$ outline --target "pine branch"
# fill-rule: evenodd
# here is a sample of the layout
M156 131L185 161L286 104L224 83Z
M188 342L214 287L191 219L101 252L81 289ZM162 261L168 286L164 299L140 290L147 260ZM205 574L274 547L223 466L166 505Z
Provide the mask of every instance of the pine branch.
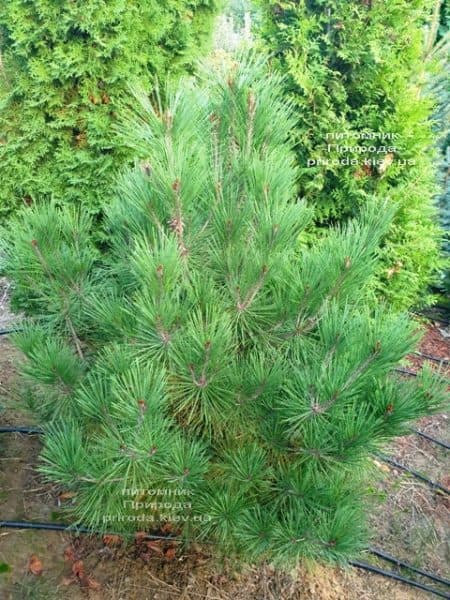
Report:
M78 354L81 360L84 361L84 356L82 350L80 341L73 326L72 320L70 319L69 312L69 303L66 295L61 289L62 298L64 303L65 309L64 314L67 325L69 329ZM39 247L37 240L32 240L31 243L33 249L44 271L50 280L57 281L50 269L47 262L44 257Z
M242 300L240 296L240 287L237 288L237 302L236 306L239 313L246 311L251 305L254 301L258 293L263 286L268 272L268 268L265 264L261 271L260 277L254 285L250 289L246 297Z
M377 345L370 355L353 371L341 387L335 391L329 401L324 404L320 402L320 399L316 398L311 404L311 412L314 414L323 414L329 410L339 399L345 391L349 389L368 368L374 361L381 352L381 347L377 341Z

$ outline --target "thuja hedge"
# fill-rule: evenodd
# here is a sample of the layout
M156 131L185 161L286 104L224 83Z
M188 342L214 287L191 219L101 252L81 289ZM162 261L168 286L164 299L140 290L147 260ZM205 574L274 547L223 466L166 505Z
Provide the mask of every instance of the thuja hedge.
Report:
M294 1L260 0L264 19L263 40L273 56L273 62L286 76L286 93L296 107L298 125L294 133L300 170L300 194L315 204L317 231L355 215L370 195L382 198L399 207L394 222L382 242L382 258L376 280L376 290L398 308L427 300L425 290L439 267L439 231L434 203L436 191L436 167L431 118L433 100L424 96L423 26L435 4L434 0L305 0Z
M447 295L447 302L450 298L450 164L450 6L446 1L436 2L434 17L430 24L427 38L426 57L432 67L430 77L430 88L436 103L434 114L434 128L436 132L440 158L439 181L440 185L438 203L440 211L441 222L444 230L444 252L447 260L441 278L440 287Z
M14 292L27 296L36 316L14 339L26 358L22 368L29 406L45 429L41 471L73 496L68 509L73 520L102 529L166 531L214 543L215 552L238 556L241 561L272 561L285 568L305 559L343 561L358 553L367 541L364 522L374 465L369 454L393 436L409 433L409 421L442 408L447 389L428 373L403 382L393 368L414 348L418 327L406 317L367 300L367 287L377 263L379 243L391 223L393 208L380 201L366 206L361 217L330 231L313 248L299 248L298 238L311 222L313 209L296 199L297 168L289 139L294 122L290 106L283 99L280 77L266 73L263 65L250 61L213 74L207 71L200 87L182 86L164 108L154 108L145 96L124 122L122 134L138 156L148 159L124 175L106 220L112 247L100 259L94 245L88 216L67 206L60 210L52 204L24 209L5 246L5 270L14 284Z
M136 82L150 90L156 77L176 76L191 68L193 59L201 52L208 40L216 9L216 0L173 0L169 2L154 0L87 0L80 2L9 0L0 4L0 45L1 61L0 86L0 219L8 215L21 204L52 198L56 201L78 205L89 214L97 215L102 204L110 202L114 181L114 173L130 159L129 151L117 144L112 128L117 116L118 105L127 93L128 83Z

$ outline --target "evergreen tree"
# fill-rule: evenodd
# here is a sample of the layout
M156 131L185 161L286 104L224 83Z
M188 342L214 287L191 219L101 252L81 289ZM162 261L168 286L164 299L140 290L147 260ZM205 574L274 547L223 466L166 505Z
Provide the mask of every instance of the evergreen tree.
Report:
M426 62L423 58L423 27L436 0L304 0L294 1L260 0L264 18L263 36L281 72L288 73L286 92L296 108L298 123L295 133L297 155L301 171L300 194L316 205L316 235L335 222L343 222L357 213L371 195L386 199L398 208L394 221L382 243L382 258L377 272L376 289L397 308L405 308L416 302L427 302L426 287L433 279L439 266L439 236L434 199L436 192L436 164L431 118L433 101L423 94Z
M216 7L216 0L178 0L162 3L155 0L87 0L80 2L9 0L0 4L0 48L1 62L0 93L0 219L24 203L51 197L57 200L81 205L84 210L96 216L102 203L110 201L115 172L131 157L118 144L112 131L120 102L126 96L128 84L134 80L149 89L156 77L185 73L208 40Z
M450 255L450 8L447 3L440 0L436 0L433 18L428 28L425 49L425 59L431 65L429 87L436 102L434 114L434 128L437 138L437 143L439 151L439 195L438 200L441 222L445 234L443 247L446 258L446 267L443 271L439 287L450 296L450 271L448 266Z
M400 381L392 370L415 345L417 325L367 301L366 288L377 263L376 251L393 215L386 203L367 205L361 218L331 231L312 248L299 249L298 240L314 217L311 208L295 200L298 171L289 138L295 120L290 106L284 101L281 80L252 59L204 75L201 86L182 85L164 107L155 107L140 93L138 108L128 111L120 132L138 158L137 166L121 179L118 198L108 212L110 251L99 260L89 234L89 219L81 212L49 205L24 209L6 245L5 269L20 294L30 293L36 316L14 340L26 357L22 371L29 387L29 405L46 429L41 470L50 480L76 493L69 510L74 519L98 528L130 531L170 526L187 537L215 541L219 550L251 561L270 560L284 567L304 558L341 562L359 551L365 541L363 511L369 488L370 452L391 437L408 432L407 422L442 406L441 384L426 373L417 381Z

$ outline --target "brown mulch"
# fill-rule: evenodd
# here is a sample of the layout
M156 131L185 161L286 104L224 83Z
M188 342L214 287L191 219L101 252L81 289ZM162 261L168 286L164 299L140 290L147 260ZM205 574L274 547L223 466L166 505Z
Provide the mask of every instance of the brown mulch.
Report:
M439 324L430 324L425 327L425 331L419 347L419 352L446 361L450 361L450 338L443 335L446 330ZM417 354L410 354L407 358L407 366L408 370L417 373L425 363L435 370L439 370L442 373L450 376L450 365L431 360Z

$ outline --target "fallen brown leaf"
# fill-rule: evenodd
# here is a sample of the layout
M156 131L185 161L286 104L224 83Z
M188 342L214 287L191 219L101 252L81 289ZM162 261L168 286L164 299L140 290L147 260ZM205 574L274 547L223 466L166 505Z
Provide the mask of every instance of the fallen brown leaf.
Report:
M169 534L173 532L173 526L170 522L166 523L161 527L161 532L164 534Z
M64 560L68 562L73 562L76 560L76 556L75 551L72 545L68 545L64 550Z
M103 541L104 545L109 546L115 546L120 545L122 540L121 539L119 535L111 534L105 534L103 537Z
M84 577L85 575L84 564L82 560L78 560L73 563L72 568L72 573L77 577L80 579Z
M138 543L138 544L143 542L147 536L146 532L145 532L140 531L135 533L135 542Z
M29 561L28 566L29 571L34 575L38 576L42 574L43 569L42 567L42 563L38 557L34 554L33 553L30 557Z
M72 491L73 492L69 491L68 492L64 492L60 494L59 494L58 498L61 500L65 500L70 499L76 496L76 493Z
M148 548L148 549L160 555L164 554L163 553L162 545L162 541L160 540L153 540L145 542Z
M176 551L175 548L170 548L166 550L164 555L167 560L172 560L174 559L176 555Z

